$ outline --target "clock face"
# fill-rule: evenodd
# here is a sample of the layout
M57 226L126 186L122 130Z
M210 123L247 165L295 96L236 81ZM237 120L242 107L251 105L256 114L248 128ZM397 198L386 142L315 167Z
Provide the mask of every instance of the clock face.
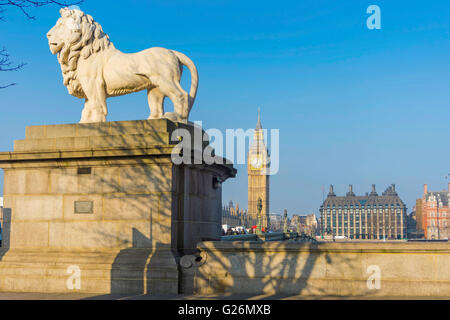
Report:
M251 165L254 169L257 169L261 168L262 162L262 158L260 157L256 157L252 158L250 163Z

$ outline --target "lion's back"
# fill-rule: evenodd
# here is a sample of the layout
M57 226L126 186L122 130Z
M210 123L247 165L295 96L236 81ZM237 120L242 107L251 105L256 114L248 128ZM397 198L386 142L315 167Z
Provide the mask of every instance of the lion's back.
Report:
M139 61L155 64L165 63L168 64L178 63L178 59L171 50L159 47L153 47L133 54L135 58Z
M146 49L136 53L129 54L129 60L132 65L133 63L133 69L137 72L143 74L155 74L160 76L171 77L178 76L180 73L180 64L178 59L172 51L168 49L157 47L151 47L153 48Z

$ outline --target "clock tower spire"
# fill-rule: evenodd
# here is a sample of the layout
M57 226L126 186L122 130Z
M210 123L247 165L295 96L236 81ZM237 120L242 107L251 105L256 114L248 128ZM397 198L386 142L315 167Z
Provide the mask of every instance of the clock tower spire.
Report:
M259 107L257 124L255 129L252 143L249 150L248 159L248 213L254 222L255 220L256 222L258 213L257 206L258 199L261 198L262 202L262 209L261 213L262 227L267 231L270 226L269 211L269 178L270 156L265 144L264 137L264 131L261 124L261 117Z

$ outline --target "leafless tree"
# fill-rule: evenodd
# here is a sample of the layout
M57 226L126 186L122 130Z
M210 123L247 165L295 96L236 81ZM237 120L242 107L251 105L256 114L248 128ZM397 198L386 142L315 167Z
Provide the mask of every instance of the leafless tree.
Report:
M36 20L35 16L30 13L31 9L40 7L51 4L57 5L63 7L80 4L84 0L72 1L61 1L49 0L43 1L21 0L0 0L0 21L5 22L4 14L5 14L7 8L15 8L20 10L27 18L31 20ZM11 61L10 56L5 47L0 50L0 72L16 71L22 68L26 64L24 63L16 64ZM0 85L0 90L14 85L17 83L12 83L5 85Z
M13 63L11 62L9 53L7 52L5 48L4 48L0 50L0 71L15 71L21 68L26 64L22 63L21 63L17 65L13 65ZM9 83L11 84L4 85L0 85L0 89L3 89L16 84L17 83Z

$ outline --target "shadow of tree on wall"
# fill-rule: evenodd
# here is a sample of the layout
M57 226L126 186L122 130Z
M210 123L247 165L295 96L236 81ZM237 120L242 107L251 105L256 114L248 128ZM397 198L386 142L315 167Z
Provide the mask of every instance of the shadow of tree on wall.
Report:
M254 296L263 295L268 299L302 295L315 295L319 296L336 295L368 296L374 294L368 290L361 289L361 283L355 284L355 280L345 276L361 268L360 260L352 254L339 254L339 250L327 249L327 243L306 243L285 241L264 243L260 242L237 242L225 244L217 242L205 243L206 248L199 247L207 253L205 264L198 268L194 285L194 291L203 293L205 288L209 288L211 293L249 294ZM354 289L359 285L358 290ZM361 276L361 281L365 281Z

